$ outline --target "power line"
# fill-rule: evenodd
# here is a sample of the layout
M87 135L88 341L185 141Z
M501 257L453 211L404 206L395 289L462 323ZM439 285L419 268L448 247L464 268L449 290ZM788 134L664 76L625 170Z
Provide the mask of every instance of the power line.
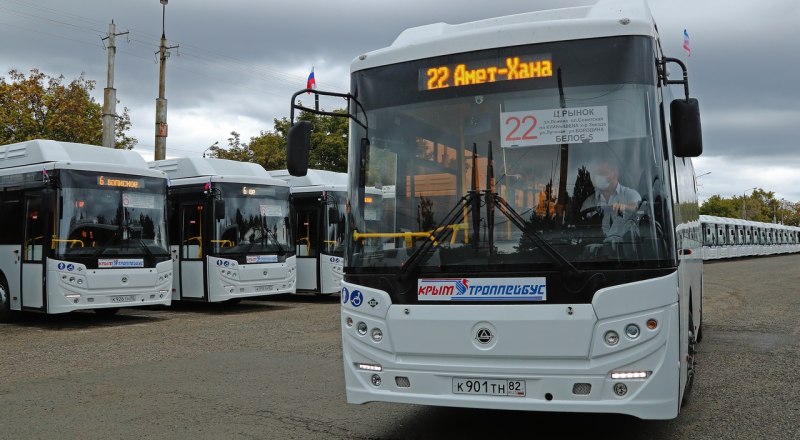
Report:
M183 55L206 61L209 65L250 75L262 80L266 77L295 86L299 89L304 85L306 80L304 76L288 73L282 69L263 64L256 64L190 44L182 43L184 50ZM34 5L18 0L0 0L0 2L12 3L17 6L0 6L0 9L8 10L25 17L65 26L73 30L92 33L96 35L103 35L105 31L98 28L75 24L63 20L67 18L83 22L94 26L102 22L73 13L57 9ZM148 42L133 38L129 39L132 43L141 45L151 49L156 46L155 41L159 36L138 30L134 28L127 28L134 34L152 38L153 42ZM22 11L17 8L28 8L42 13L58 15L61 19L55 19L45 16ZM326 86L333 91L340 91L347 90L347 86ZM219 62L220 59L227 62Z

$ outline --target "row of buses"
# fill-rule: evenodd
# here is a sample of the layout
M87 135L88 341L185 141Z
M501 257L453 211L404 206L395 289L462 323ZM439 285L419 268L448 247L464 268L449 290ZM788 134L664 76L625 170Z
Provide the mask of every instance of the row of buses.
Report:
M238 302L241 298L307 291L328 295L340 291L346 180L336 173L318 172L315 179L291 179L280 172L269 173L259 165L218 159L180 158L147 163L135 152L44 139L0 146L0 322L8 319L14 311L62 313L78 310L94 310L100 314L113 314L121 307L170 304L181 299L214 302ZM290 205L290 191L297 194L298 206Z
M800 227L713 216L701 215L700 220L703 231L703 260L709 260L766 255L771 255L800 252Z

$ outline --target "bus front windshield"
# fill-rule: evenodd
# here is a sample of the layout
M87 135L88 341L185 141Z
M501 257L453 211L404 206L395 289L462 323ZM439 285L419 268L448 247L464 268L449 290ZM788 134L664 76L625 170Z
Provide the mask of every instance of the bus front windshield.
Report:
M613 267L664 267L674 260L671 231L670 196L662 140L652 39L641 37L617 37L497 49L445 56L364 70L353 73L353 92L364 106L369 124L369 148L358 148L366 131L354 124L350 165L367 162L365 187L386 188L383 211L394 217L381 219L378 231L368 230L368 207L358 199L359 169L350 169L353 239L347 243L347 265L354 273L382 271L403 267L411 261L424 272L480 272L499 267L513 271L547 270L566 261L578 268Z
M150 267L157 262L168 259L169 254L166 234L165 203L166 179L151 177L100 174L92 172L61 170L61 214L53 244L56 259L84 262L92 268L100 260L136 257L141 258L143 267ZM83 261L88 257L91 261Z
M261 185L235 184L218 184L222 198L225 202L225 212L223 218L216 218L215 236L211 243L215 255L230 258L245 255L270 254L284 255L292 249L288 217L289 213L289 187Z

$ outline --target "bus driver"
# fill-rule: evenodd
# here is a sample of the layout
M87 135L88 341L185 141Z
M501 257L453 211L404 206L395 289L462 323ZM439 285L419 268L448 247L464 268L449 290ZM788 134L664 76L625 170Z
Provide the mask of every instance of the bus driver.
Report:
M592 183L595 189L594 193L588 196L581 207L581 212L589 218L600 218L603 232L607 240L613 238L612 242L620 240L624 234L624 220L630 217L637 209L641 201L641 195L633 189L624 186L619 183L619 167L614 159L607 157L602 157L589 166L589 172Z

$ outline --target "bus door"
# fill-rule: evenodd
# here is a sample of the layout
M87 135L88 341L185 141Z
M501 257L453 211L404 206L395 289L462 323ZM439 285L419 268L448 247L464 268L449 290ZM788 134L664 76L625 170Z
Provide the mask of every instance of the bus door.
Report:
M297 270L297 289L319 291L319 275L320 233L319 235L322 205L318 199L318 195L314 193L313 197L300 197L293 195L295 219L294 219L296 242Z
M25 219L22 252L21 276L22 308L44 311L46 306L44 298L44 277L45 273L44 266L46 251L46 244L50 241L46 231L51 231L50 220L50 214L45 197L40 193L26 195L24 199L25 213Z
M206 297L204 282L204 260L205 252L204 245L205 228L204 203L187 203L180 206L181 231L180 229L181 244L179 254L179 292L180 298L195 298L200 299Z

